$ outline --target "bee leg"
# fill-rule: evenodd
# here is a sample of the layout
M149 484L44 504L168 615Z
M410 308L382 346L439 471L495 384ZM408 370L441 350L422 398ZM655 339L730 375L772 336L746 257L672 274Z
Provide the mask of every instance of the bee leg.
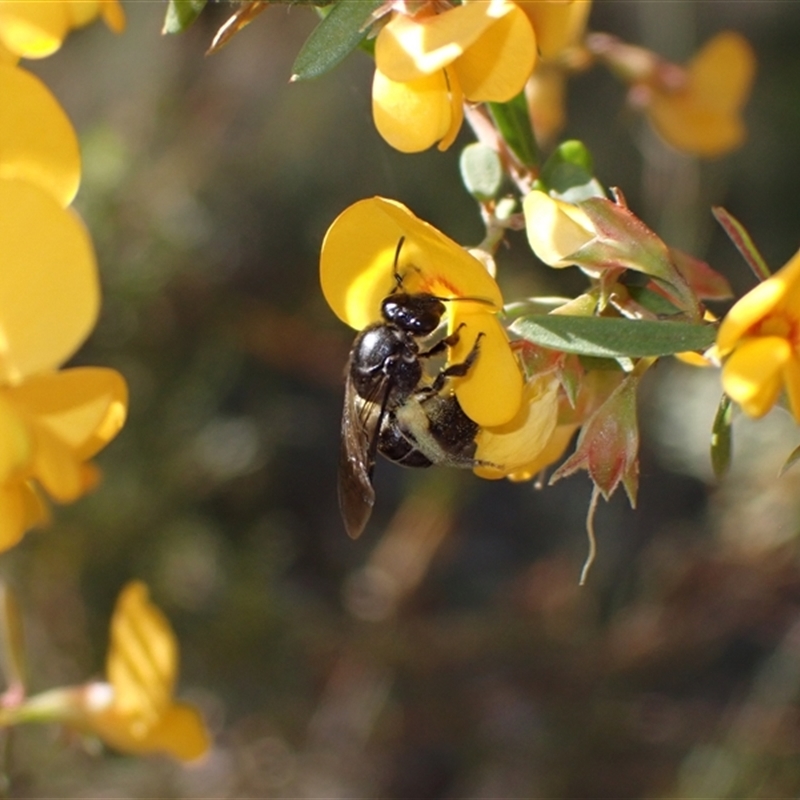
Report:
M419 354L420 359L438 355L444 352L448 347L452 347L456 345L460 339L459 331L464 327L465 323L461 323L455 331L448 336L438 342L425 352Z
M479 343L484 334L480 331L471 350L463 362L456 364L452 364L441 370L431 385L431 391L437 393L443 388L447 379L453 377L462 377L466 375L477 357L479 352ZM451 337L457 335L458 329Z

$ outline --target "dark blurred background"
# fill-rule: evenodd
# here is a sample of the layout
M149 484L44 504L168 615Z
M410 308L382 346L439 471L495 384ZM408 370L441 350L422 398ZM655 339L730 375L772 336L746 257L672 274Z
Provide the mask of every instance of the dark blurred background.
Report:
M736 419L734 468L721 484L711 474L707 441L720 390L718 374L663 361L647 381L639 407L643 431L640 506L633 512L620 495L598 510L599 555L586 587L576 585L587 548L584 525L591 485L583 474L542 490L440 469L414 472L378 463L376 510L365 537L354 543L344 534L335 499L343 368L353 334L334 318L318 291L317 263L322 234L345 205L374 193L394 197L464 245L482 239L481 220L458 179L458 147L411 156L394 153L375 133L370 114L371 61L360 52L317 81L289 85L292 61L316 19L307 7L272 6L217 55L203 53L232 7L211 3L194 27L181 37L160 37L164 4L126 2L128 28L119 38L98 24L73 35L55 57L26 65L44 77L76 124L85 156L78 206L92 232L101 263L104 303L100 325L74 362L116 367L131 385L130 420L98 460L105 477L96 493L55 513L55 522L3 557L0 572L19 592L26 616L33 691L102 675L110 612L125 580L143 578L177 630L182 650L181 696L201 705L216 736L214 752L199 766L97 753L46 728L21 729L11 741L10 792L19 797L597 798L794 797L800 790L800 575L798 560L800 472L776 473L800 436L782 410L757 423ZM706 259L743 293L755 281L711 217L710 205L722 204L745 223L774 270L796 251L800 176L800 4L788 2L600 2L593 7L590 25L682 61L716 31L734 27L751 39L759 61L744 149L720 161L705 164L667 150L624 105L624 88L600 68L571 81L568 134L589 144L602 183L621 186L632 208L670 243ZM499 264L505 298L580 291L578 270L550 271L536 264L521 237L513 237Z

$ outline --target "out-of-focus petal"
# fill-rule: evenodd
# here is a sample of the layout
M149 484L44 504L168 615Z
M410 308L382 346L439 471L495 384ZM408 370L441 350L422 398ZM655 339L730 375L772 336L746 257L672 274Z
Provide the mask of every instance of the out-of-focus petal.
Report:
M732 31L725 31L712 38L698 53L687 68L688 77L687 84L682 90L674 92L654 92L648 113L655 128L665 140L677 148L700 156L711 157L722 155L738 147L744 140L746 131L740 116L741 109L749 96L755 72L755 56L749 42L739 34Z
M30 428L3 392L0 396L0 486L19 478L23 470L29 464L33 454L34 444Z
M43 2L39 0L4 0L0 5L0 41L12 52L24 58L42 58L50 55L59 49L69 29L69 18L66 6L63 2Z
M141 737L153 726L170 701L177 673L178 651L175 636L165 616L149 599L149 592L143 583L135 581L128 584L120 594L111 622L111 640L106 666L108 678L115 691L114 707L118 711L139 720L142 727Z
M526 87L526 95L532 123L538 141L551 142L566 124L566 78L564 72L557 68L542 64L534 72Z
M398 14L383 28L376 39L375 56L377 68L392 80L404 82L414 80L441 70L463 54L496 21L514 10L513 3L502 0L484 0L449 9L438 15L421 18Z
M571 264L568 258L595 237L593 225L583 210L572 204L552 198L544 192L536 190L529 193L523 201L523 207L529 244L539 259L553 267L563 267Z
M1 38L0 40L0 64L9 65L13 65L17 64L19 60L19 56L11 51L3 43Z
M101 4L101 14L104 21L110 30L118 34L123 32L126 24L126 20L123 8L118 0L100 0Z
M127 387L121 375L112 369L84 367L33 376L17 387L8 390L13 402L35 415L39 423L46 425L59 439L68 445L78 459L82 461L90 458L114 438L124 424L127 407Z
M480 36L454 63L452 68L456 72L465 97L472 102L490 101L495 102L507 102L520 92L533 71L536 55L536 40L529 21L520 8L514 7L487 28Z
M418 218L402 204L379 196L359 201L342 212L329 228L322 245L320 264L320 278L324 296L331 308L342 321L358 330L381 319L381 301L397 287L394 275L394 257L399 241L404 238L398 266L405 290L411 292L427 292L444 297L466 296L486 300L494 312L502 307L502 297L496 283L477 259L432 226Z
M33 182L50 192L63 207L69 205L77 191L80 179L80 156L77 138L69 119L53 95L37 77L23 69L0 64L0 103L4 109L3 122L0 126L0 179L17 178Z
M167 708L158 723L138 745L140 753L163 752L182 761L193 761L205 755L210 747L210 738L202 717L196 708L186 703L174 703ZM137 743L132 743L131 747L125 748L129 752L136 752Z
M72 502L85 493L85 485L82 464L68 446L44 426L35 425L31 428L35 439L35 449L31 469L33 475L52 498L58 502L65 503Z
M523 395L523 378L520 367L510 347L504 328L492 313L474 313L475 304L452 302L450 310L449 328L459 332L459 342L451 349L449 360L451 364L461 363L466 359L480 335L479 350L476 360L463 378L453 378L452 383L457 398L466 415L482 426L498 426L507 423L518 413Z
M72 355L94 326L99 308L99 289L96 265L91 241L79 217L70 209L64 209L47 192L32 184L17 180L0 180L0 261L3 265L4 290L0 299L0 340L3 346L0 361L0 381L9 384L16 384L25 376L55 367Z
M751 416L757 418L765 415L775 403L782 385L782 370L792 357L790 346L786 340L778 337L758 337L742 341L724 364L722 374L722 382L725 392Z
M535 30L539 53L543 59L554 59L563 49L577 43L583 35L591 8L591 0L518 0L518 4L531 22Z
M378 131L387 143L401 152L419 152L430 147L447 135L452 123L451 99L443 70L409 82L396 82L386 77L380 70L376 68L372 90L372 108L374 122Z
M23 498L20 488L23 484L18 482L8 485L0 485L0 552L4 552L17 544L22 538L26 529L25 522L25 510Z
M521 404L515 417L502 426L481 428L476 437L476 459L496 465L496 467L482 466L475 469L476 474L485 478L500 478L516 472L537 459L545 449L556 427L558 411L558 379L550 375L532 379L525 386Z

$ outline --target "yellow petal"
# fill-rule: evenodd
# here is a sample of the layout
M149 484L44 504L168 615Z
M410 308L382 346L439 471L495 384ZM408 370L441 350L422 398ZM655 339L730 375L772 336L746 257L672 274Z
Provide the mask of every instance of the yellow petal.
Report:
M526 87L526 95L531 118L537 140L545 142L552 141L566 124L566 80L564 72L557 68L540 64L531 77Z
M99 306L99 290L96 266L91 241L79 217L70 209L63 209L47 192L32 184L16 180L2 180L0 184L0 262L3 266L3 292L0 296L0 382L17 383L26 375L56 367L74 353L94 326Z
M523 207L529 244L539 259L553 267L563 267L571 264L568 257L589 242L595 235L593 226L587 215L575 205L551 198L545 193L537 190L529 193L523 201Z
M438 143L437 148L441 151L446 151L454 142L460 130L464 116L464 96L456 73L452 67L447 67L444 72L449 91L450 113L450 124L448 129Z
M591 7L591 0L518 0L518 4L531 22L535 31L539 53L543 59L553 59L565 48L577 43L583 37Z
M508 479L514 482L528 481L534 479L546 468L560 459L565 452L579 426L574 424L556 426L547 444L538 456L532 461L508 474Z
M406 82L440 71L461 55L496 21L514 10L513 3L502 0L482 0L449 9L438 15L419 18L398 14L383 28L376 39L375 50L376 67L393 81Z
M185 761L192 761L200 758L206 754L210 747L210 737L200 714L193 706L183 703L174 703L165 710L156 726L140 741L136 743L139 749L125 748L130 752L163 752L175 758Z
M72 449L44 426L36 424L32 426L35 442L35 447L32 468L32 477L36 478L50 497L61 503L72 502L84 494L86 489L82 464Z
M758 419L770 410L776 401L782 385L782 370L792 357L791 349L787 340L777 337L759 337L745 340L740 343L724 364L722 374L722 384L725 392L744 409L747 414Z
M11 51L4 45L0 33L0 64L13 65L17 64L19 60L19 56Z
M475 471L480 477L497 478L514 473L532 463L545 450L556 426L558 411L558 380L551 376L543 376L530 381L525 385L521 406L514 418L502 426L481 428L476 437L476 459L489 462L497 467L478 467Z
M789 407L796 422L800 423L800 361L796 353L784 366L783 373L783 382L786 388L789 401Z
M739 112L749 96L755 71L755 58L752 48L745 38L733 31L725 31L710 39L687 67L688 81L685 88L674 93L658 92L654 94L648 114L655 128L666 141L677 148L700 156L711 157L722 155L738 147L747 135Z
M409 82L396 82L386 77L380 70L376 69L372 89L372 109L375 126L386 142L396 149L406 153L419 152L430 147L445 136L450 129L452 120L451 100L445 75L442 71Z
M459 332L459 341L450 351L449 362L457 364L465 360L481 334L477 358L464 378L452 378L452 384L457 398L466 415L481 426L498 426L509 422L519 411L523 395L523 378L519 364L511 349L505 330L493 314L470 310L478 308L473 304L453 302L450 309L449 328Z
M39 0L4 0L0 4L0 41L12 52L24 58L40 58L48 56L58 50L69 29L69 19L66 6L63 2L43 2Z
M12 481L17 482L29 469L33 458L34 446L34 437L29 425L25 419L8 399L6 389L0 395L0 486Z
M95 19L100 14L101 8L101 4L99 0L61 0L65 6L70 28L76 28L85 26Z
M169 705L177 673L178 650L175 636L165 616L149 599L148 589L142 582L134 581L125 586L118 599L111 622L111 639L107 661L107 675L115 693L114 707L119 713L138 719L140 726L139 734L142 738L157 722L163 712Z
M0 179L19 178L33 182L52 194L62 206L67 206L77 193L80 177L80 156L77 138L68 118L54 96L38 78L23 69L0 64L0 103L3 108L3 123L0 127Z
M402 204L385 198L374 197L358 201L340 214L330 227L323 242L320 263L320 278L324 296L334 313L345 323L358 330L381 319L381 302L397 286L394 274L394 256L400 239L404 237L398 267L403 280L403 289L410 292L427 292L444 297L464 296L485 299L493 311L502 308L502 297L496 283L477 259L432 226L418 218Z
M126 20L124 12L119 0L101 0L101 13L104 21L110 30L117 34L122 33L125 28Z
M127 407L127 387L121 375L110 368L76 368L33 376L17 387L7 391L16 405L24 408L71 449L78 460L85 461L105 446L119 431L124 423Z
M452 65L465 96L470 102L507 102L521 92L533 70L536 56L536 40L529 21L520 8L514 7L490 25L480 36Z
M734 304L723 319L717 334L717 346L722 356L727 355L739 341L755 325L763 320L785 299L789 286L785 279L777 279L777 274L759 284ZM795 258L798 266L800 266L800 259Z

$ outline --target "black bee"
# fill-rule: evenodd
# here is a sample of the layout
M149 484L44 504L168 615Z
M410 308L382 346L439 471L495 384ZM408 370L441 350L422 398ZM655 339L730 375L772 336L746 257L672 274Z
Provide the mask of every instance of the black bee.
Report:
M425 350L420 349L424 339L437 329L445 310L443 299L428 293L409 293L402 291L402 279L397 271L397 263L403 242L401 238L395 254L396 287L382 302L382 321L370 325L360 332L354 341L348 363L341 437L338 490L340 508L347 532L354 539L361 534L370 517L375 498L372 482L376 453L407 467L427 467L438 464L470 468L480 463L474 459L478 425L466 416L454 394L442 393L448 378L466 375L478 355L480 334L465 361L443 368L432 380L425 375L422 360L442 353L459 340L458 330Z

